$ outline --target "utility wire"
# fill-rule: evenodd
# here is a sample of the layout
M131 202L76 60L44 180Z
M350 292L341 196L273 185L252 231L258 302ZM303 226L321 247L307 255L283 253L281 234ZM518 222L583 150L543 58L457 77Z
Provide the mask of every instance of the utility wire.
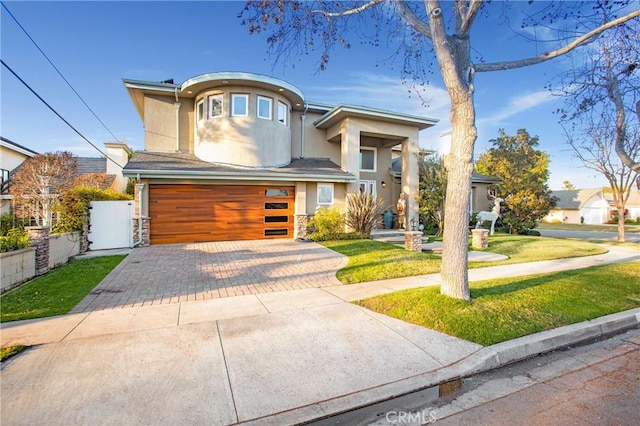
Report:
M48 103L33 89L15 72L4 62L4 60L0 59L0 63L9 71L29 90L43 103L67 125L88 143L100 153L106 157L106 159L110 161L122 169L124 167L122 166L112 159L94 144L78 130L72 125L59 113Z
M86 107L101 124L114 139L114 140L119 141L119 138L114 135L114 134L98 116L94 111L81 96L64 76L61 72L54 64L51 60L27 31L20 23L7 7L4 2L0 2L2 6L15 22L18 26L25 34L31 41L39 51L46 59L59 75L76 95Z

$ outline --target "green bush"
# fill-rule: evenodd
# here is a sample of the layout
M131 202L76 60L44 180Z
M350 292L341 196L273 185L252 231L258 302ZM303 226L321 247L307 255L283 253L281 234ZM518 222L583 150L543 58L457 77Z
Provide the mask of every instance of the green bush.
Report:
M21 228L13 228L8 230L6 235L0 237L0 252L6 252L18 250L25 248L29 246L29 239L27 231Z
M2 236L6 236L10 230L14 228L13 217L13 216L12 212L8 212L4 214L3 213L0 217L0 235Z
M326 208L322 207L316 212L313 218L309 221L308 225L311 230L308 238L318 241L338 239L333 237L344 233L344 216L337 207Z
M103 190L92 187L79 186L64 192L54 206L54 210L58 215L58 220L51 230L55 233L64 233L69 232L82 231L83 225L88 221L90 201L102 201L129 200L134 199L129 195L111 190Z

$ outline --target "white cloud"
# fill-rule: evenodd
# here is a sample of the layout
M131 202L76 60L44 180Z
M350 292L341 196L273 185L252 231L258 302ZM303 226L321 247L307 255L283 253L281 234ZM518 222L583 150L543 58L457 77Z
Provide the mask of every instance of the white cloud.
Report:
M557 98L553 93L547 90L541 90L521 95L511 99L509 103L503 108L494 112L488 116L480 117L477 121L478 125L486 124L495 124L508 118L539 106L556 100Z
M375 108L440 119L448 118L450 106L449 97L445 89L432 85L426 85L419 88L411 88L409 84L403 84L399 77L395 78L386 75L367 72L354 72L346 75L343 84L324 86L307 86L305 93L306 97L312 101L336 105L345 104L362 105Z

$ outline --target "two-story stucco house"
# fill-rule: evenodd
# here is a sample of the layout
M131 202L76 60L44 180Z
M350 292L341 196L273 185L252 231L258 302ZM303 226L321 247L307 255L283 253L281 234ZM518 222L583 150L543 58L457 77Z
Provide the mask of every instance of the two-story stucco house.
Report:
M156 244L271 238L297 238L306 236L307 221L319 208L335 206L345 210L347 194L365 190L381 198L393 209L400 192L407 194L407 222L418 219L418 207L413 195L418 191L418 132L434 125L438 120L365 107L345 105L329 106L308 101L300 90L287 82L266 76L239 72L219 72L192 77L181 84L123 80L145 127L145 149L135 153L123 170L124 176L137 178L135 231L138 242ZM402 163L401 174L391 170L393 148L401 153Z

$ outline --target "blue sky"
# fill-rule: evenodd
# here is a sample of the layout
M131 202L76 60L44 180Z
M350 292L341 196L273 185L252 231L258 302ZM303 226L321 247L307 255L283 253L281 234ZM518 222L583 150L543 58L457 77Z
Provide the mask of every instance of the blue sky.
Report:
M9 2L4 3L111 131L135 149L142 149L144 142L142 123L122 83L121 78L157 81L173 78L177 84L199 74L220 71L244 71L268 75L285 80L298 87L309 101L331 104L356 104L441 119L437 126L422 132L421 147L437 149L442 133L449 130L449 99L436 71L431 77L424 96L427 107L401 83L399 68L385 63L390 54L390 48L362 46L356 38L351 38L353 49L334 52L327 71L317 72L318 55L309 55L292 64L277 64L268 56L265 36L250 35L237 17L245 2ZM550 188L559 190L565 178L582 189L607 185L603 178L582 166L567 150L561 128L552 112L560 103L543 86L568 66L561 59L527 68L509 71L477 74L475 82L478 135L476 155L490 147L488 140L497 137L500 128L511 134L521 127L540 138L539 148L552 156ZM98 146L114 139L91 114L3 9L1 16L1 58L79 130ZM1 135L39 152L69 150L80 156L95 156L99 154L55 116L3 68L1 76ZM473 35L487 61L519 59L544 51L545 45L522 41L494 15L478 20Z

